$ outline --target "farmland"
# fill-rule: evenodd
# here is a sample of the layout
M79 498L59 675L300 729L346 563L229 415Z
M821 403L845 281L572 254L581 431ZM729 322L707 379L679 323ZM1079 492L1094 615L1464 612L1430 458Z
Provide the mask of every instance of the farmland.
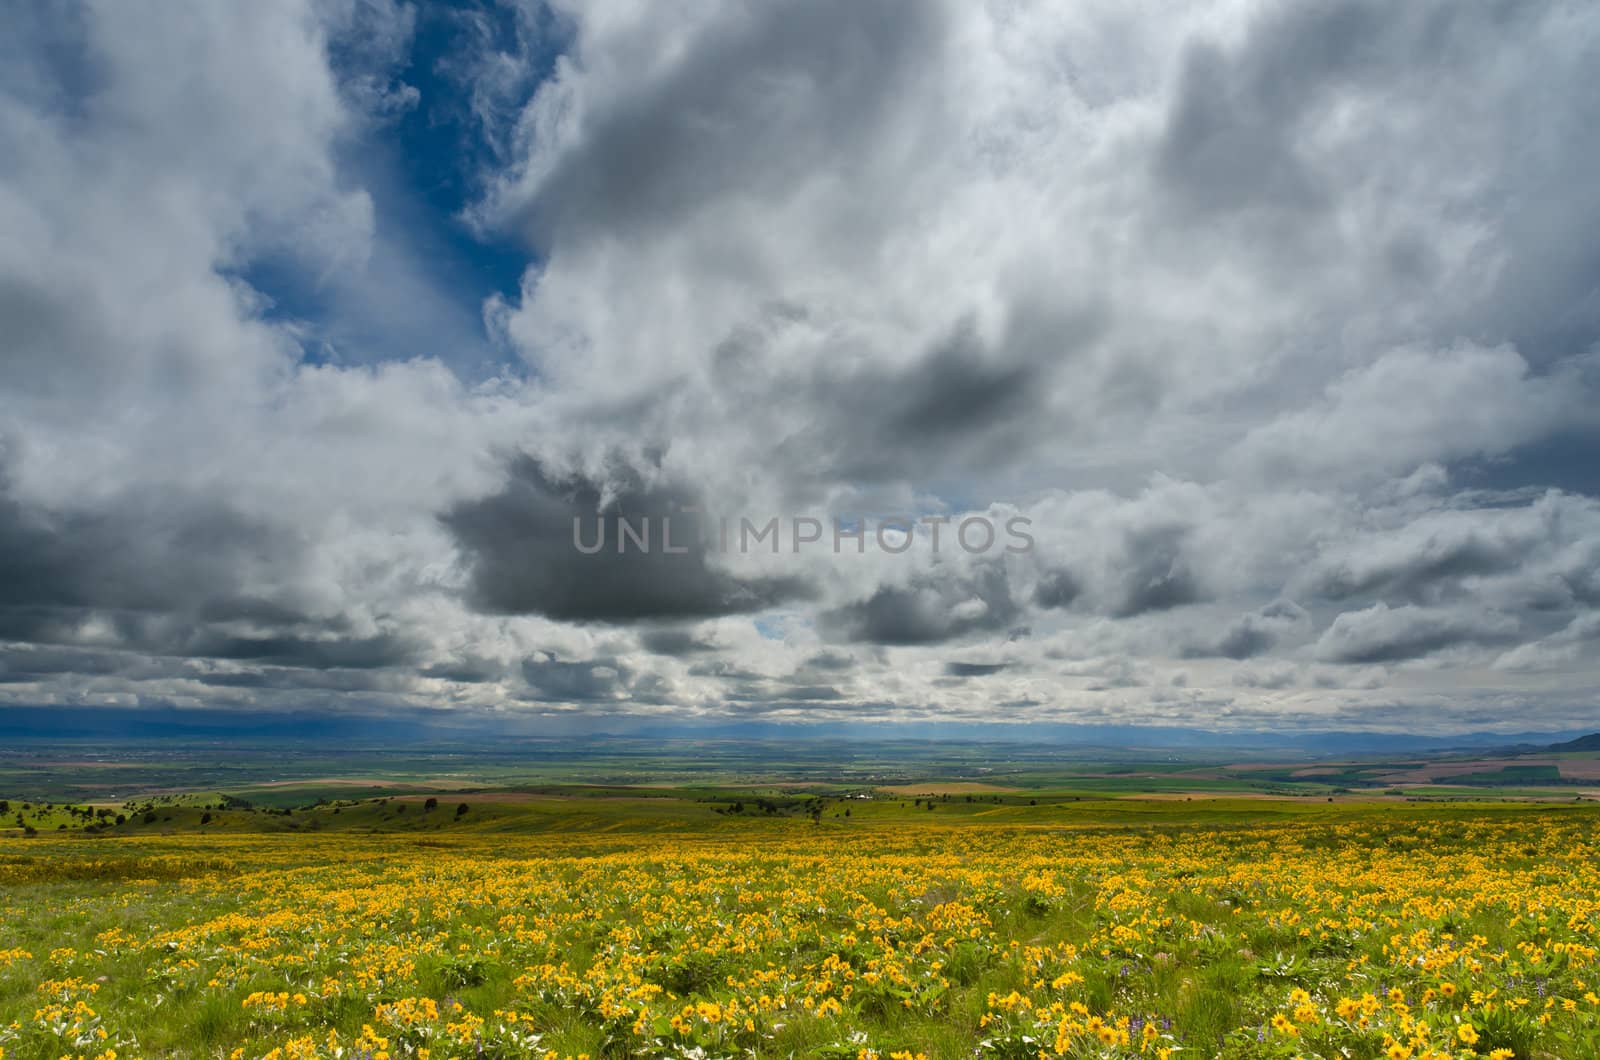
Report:
M7 1060L62 1057L590 1057L1550 1057L1600 1057L1600 819L1587 803L1329 802L1324 798L1045 798L983 788L915 794L908 788L867 798L831 793L548 794L349 798L284 813L221 809L212 796L173 800L123 825L0 841L0 1046Z

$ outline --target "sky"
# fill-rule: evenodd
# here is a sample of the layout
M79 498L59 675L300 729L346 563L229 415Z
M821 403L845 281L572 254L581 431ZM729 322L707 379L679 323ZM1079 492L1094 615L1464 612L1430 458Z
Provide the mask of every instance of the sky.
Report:
M421 709L577 722L1016 722L1436 733L1600 727L1600 94L1600 10L1588 4L1039 2L930 0L409 5L383 0L262 3L17 3L0 16L0 706L375 713ZM619 518L654 529L653 549L620 537Z

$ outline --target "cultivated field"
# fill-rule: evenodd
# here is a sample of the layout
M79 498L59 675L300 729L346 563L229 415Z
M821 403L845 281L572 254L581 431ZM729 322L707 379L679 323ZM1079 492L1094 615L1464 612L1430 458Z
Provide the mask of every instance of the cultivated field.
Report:
M1542 1057L1569 1060L1600 1056L1600 820L1589 804L1434 804L1216 800L1029 804L1012 796L946 792L925 803L909 795L830 803L818 813L617 797L496 804L361 802L230 824L229 810L202 828L197 805L158 810L92 837L76 832L0 841L0 1044L5 1060L74 1057L590 1057Z

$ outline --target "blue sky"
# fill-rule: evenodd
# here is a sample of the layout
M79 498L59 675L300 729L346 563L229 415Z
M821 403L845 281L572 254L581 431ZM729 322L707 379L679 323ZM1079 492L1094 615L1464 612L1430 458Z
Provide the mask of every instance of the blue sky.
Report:
M467 214L484 193L483 174L499 160L473 110L466 57L474 50L517 48L518 19L510 9L484 5L470 10L429 6L416 10L413 33L389 74L413 92L408 103L339 147L340 167L372 194L385 257L398 259L417 274L430 299L413 314L394 315L392 302L377 306L337 275L311 274L297 266L292 249L248 261L238 272L241 278L274 302L267 316L313 322L322 341L308 344L306 357L320 361L334 345L345 361L440 356L466 377L521 370L521 358L492 344L482 325L483 304L493 295L514 300L526 268L537 263L530 244L515 233L474 226ZM553 17L539 18L539 48L525 55L531 92L548 75L566 43ZM359 53L359 44L330 43L327 62L335 77L365 74L371 58ZM382 274L382 259L368 267Z

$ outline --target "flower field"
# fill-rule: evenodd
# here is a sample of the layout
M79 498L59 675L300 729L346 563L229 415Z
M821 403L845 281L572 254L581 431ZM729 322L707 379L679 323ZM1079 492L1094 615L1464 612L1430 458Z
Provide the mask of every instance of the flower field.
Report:
M10 841L0 845L0 1046L5 1060L182 1056L266 1058L629 1057L1551 1057L1600 1057L1600 852L1593 813L1581 808L1421 808L1218 824L1169 817L1145 827L923 820L838 826L791 819L702 832L444 836L264 835Z

